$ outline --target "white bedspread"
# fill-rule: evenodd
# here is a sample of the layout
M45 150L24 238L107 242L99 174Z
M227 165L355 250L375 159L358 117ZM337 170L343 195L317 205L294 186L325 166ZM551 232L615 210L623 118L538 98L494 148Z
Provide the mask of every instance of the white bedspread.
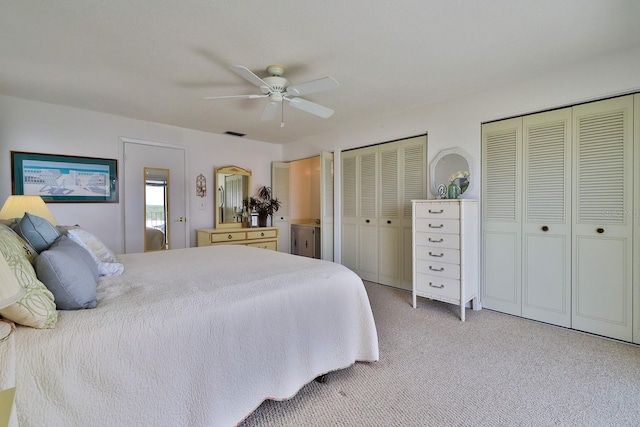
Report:
M377 334L367 294L362 282L353 272L338 264L242 246L218 246L119 256L126 267L123 276L98 279L98 308L73 312L61 312L56 329L42 331L20 326L16 332L16 400L20 426L230 426L240 422L267 398L287 399L320 374L349 366L356 361L376 361L378 357Z

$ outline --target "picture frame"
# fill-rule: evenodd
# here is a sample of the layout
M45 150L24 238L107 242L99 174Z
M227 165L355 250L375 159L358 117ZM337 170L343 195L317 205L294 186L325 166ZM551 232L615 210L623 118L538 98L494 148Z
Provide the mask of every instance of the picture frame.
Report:
M12 189L12 195L40 195L45 202L63 202L67 203L84 202L99 202L118 203L117 159L110 159L51 154L11 151Z

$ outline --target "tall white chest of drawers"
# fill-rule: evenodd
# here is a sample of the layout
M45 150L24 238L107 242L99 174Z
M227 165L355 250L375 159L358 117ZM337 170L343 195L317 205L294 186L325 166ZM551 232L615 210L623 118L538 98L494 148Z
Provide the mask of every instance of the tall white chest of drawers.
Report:
M478 236L479 232L478 201L469 199L412 200L413 279L413 305L415 309L418 296L460 305L460 319L465 321L465 304L473 299L472 307L477 311L481 308L478 300L479 290Z

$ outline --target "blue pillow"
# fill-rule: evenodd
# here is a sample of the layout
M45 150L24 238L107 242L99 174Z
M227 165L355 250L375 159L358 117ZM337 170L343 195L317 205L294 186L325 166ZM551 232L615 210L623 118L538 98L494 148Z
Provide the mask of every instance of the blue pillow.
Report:
M57 228L50 223L45 219L29 213L25 213L22 219L15 222L14 230L39 253L47 249L60 237L60 233Z
M38 279L49 289L54 296L56 307L61 310L71 310L93 308L97 306L96 280L98 276L97 267L90 255L86 250L65 236L61 236L49 249L42 252L35 260L34 265Z

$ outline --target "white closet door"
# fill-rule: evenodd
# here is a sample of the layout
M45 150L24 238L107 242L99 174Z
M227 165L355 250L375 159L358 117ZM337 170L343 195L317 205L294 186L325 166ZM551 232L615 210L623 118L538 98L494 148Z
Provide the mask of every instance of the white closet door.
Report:
M357 225L358 221L357 214L357 160L358 156L356 151L341 152L341 174L342 180L341 185L342 191L341 193L342 197L341 204L342 208L341 217L341 258L342 264L355 272L357 269L358 248L357 243Z
M632 209L633 172L632 168L633 154L633 95L577 106L573 110L574 165L573 172L573 235L572 328L628 341L632 341L632 245L633 217L628 214Z
M358 245L357 272L362 279L378 282L378 252L379 248L378 239L378 219L377 215L378 185L378 147L373 147L361 150L358 158L358 168L357 182L358 186L357 201L358 206L357 227L357 241Z
M522 266L522 316L566 327L571 327L571 271L568 267L571 262L571 160L570 155L571 133L571 108L567 108L523 117L523 185Z
M280 252L291 253L291 235L290 196L290 164L285 162L272 162L272 188L273 196L282 202L281 206L277 212L273 215L273 226L279 227L279 234L278 249Z
M321 213L321 230L320 234L321 244L321 259L330 261L334 261L334 194L333 153L323 151L321 154L321 173L320 177L321 181L320 187Z
M400 159L400 143L388 143L380 146L379 153L380 186L379 201L379 219L378 236L379 240L378 261L378 277L379 283L397 287L401 286L401 251L398 249L402 247L402 225L400 219L401 184L399 179Z
M412 209L411 200L417 200L426 199L428 195L428 185L427 178L428 174L427 163L427 134L402 141L402 156L401 154L402 165L399 174L401 180L402 196L400 211L400 219L402 223L402 272L402 288L411 290L413 278L412 267Z
M482 130L482 158L483 226L482 253L483 257L482 280L482 303L484 307L521 316L521 195L520 186L522 178L522 117L483 125Z

